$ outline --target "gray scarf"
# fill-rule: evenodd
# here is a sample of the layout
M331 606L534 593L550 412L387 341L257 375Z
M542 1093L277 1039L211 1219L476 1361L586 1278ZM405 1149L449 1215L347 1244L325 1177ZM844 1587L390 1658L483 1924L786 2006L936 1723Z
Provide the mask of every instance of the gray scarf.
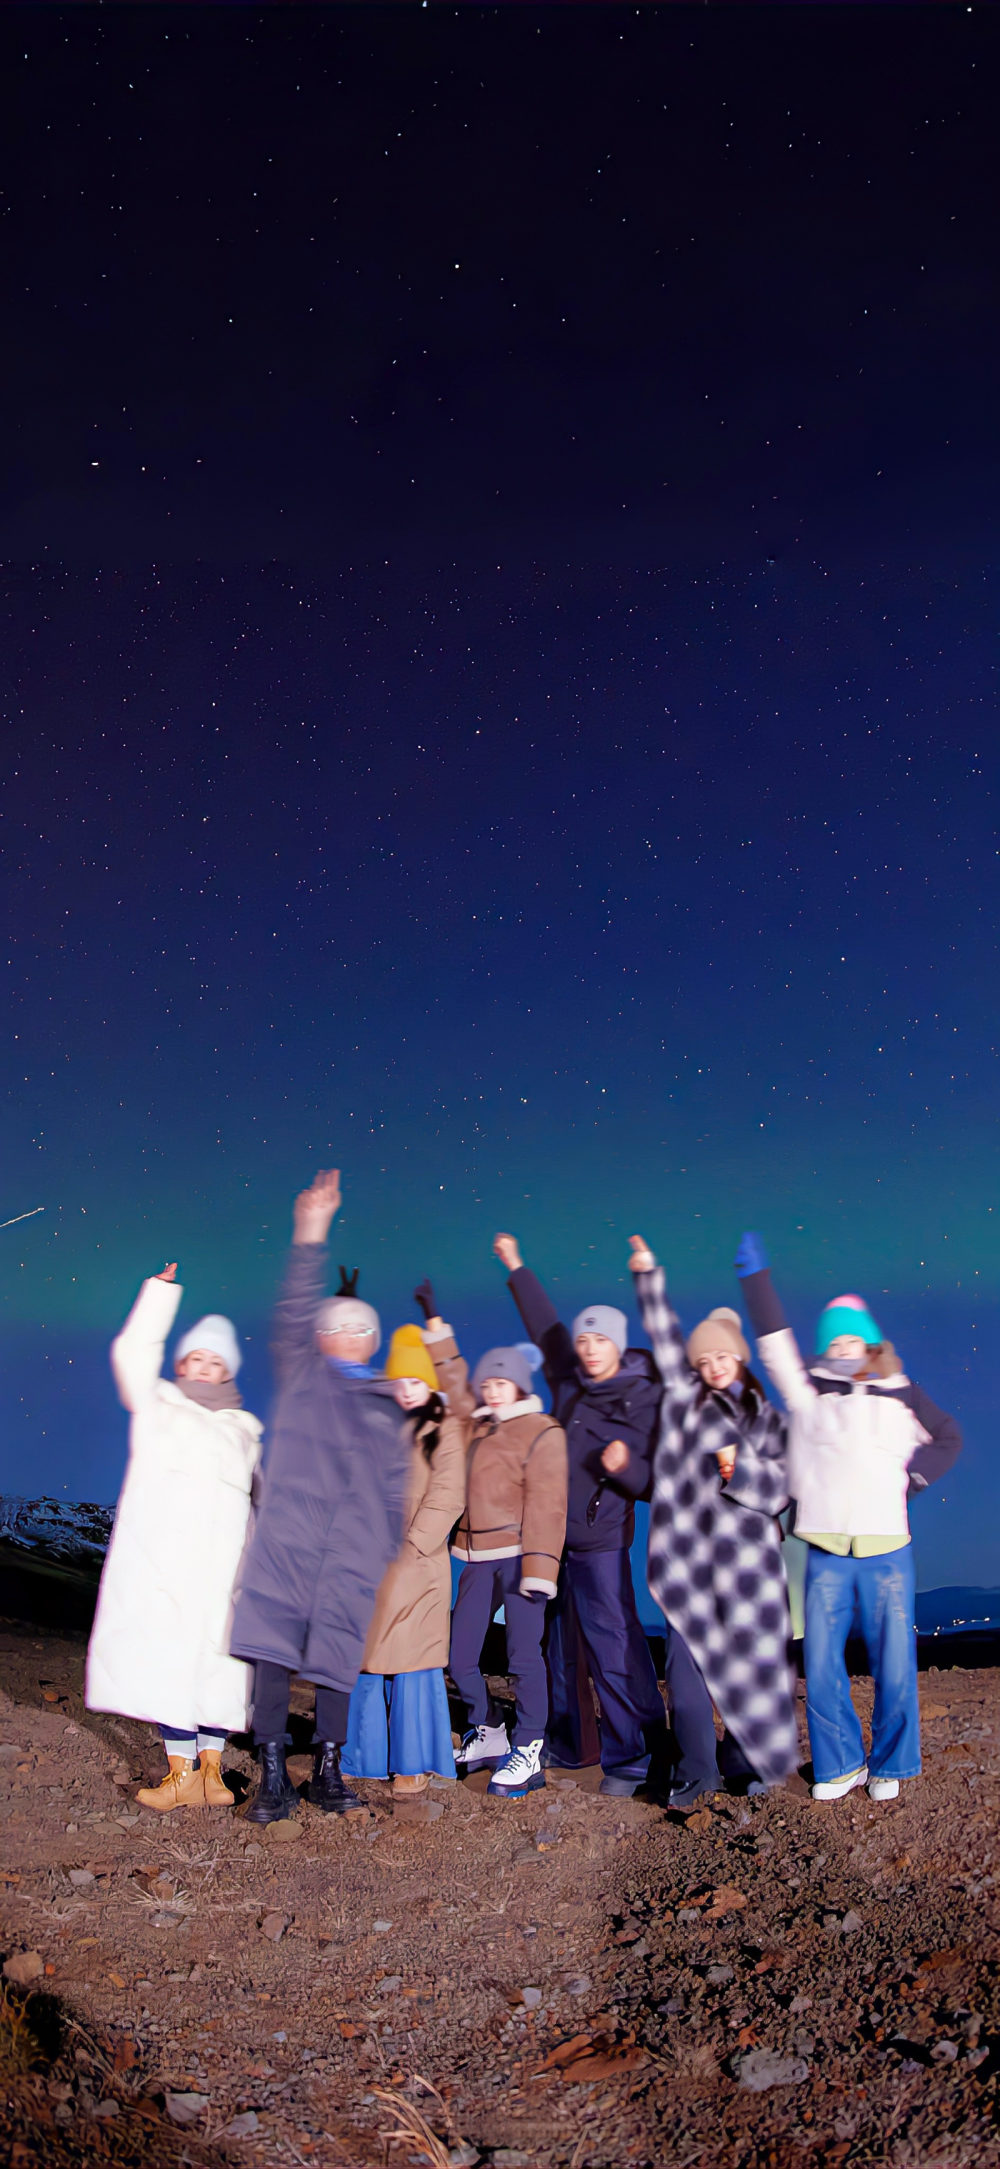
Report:
M242 1408L242 1400L233 1380L227 1379L217 1383L178 1377L175 1382L184 1395L210 1413Z

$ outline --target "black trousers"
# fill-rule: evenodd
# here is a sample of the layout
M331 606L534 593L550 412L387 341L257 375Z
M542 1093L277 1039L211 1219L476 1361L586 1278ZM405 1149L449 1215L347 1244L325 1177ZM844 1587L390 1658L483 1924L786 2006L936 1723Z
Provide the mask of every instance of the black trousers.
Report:
M291 1745L288 1723L291 1671L270 1661L258 1661L254 1668L253 1735L256 1745L276 1740ZM316 1686L316 1715L313 1744L329 1742L342 1746L347 1737L349 1696L345 1691L323 1686Z
M673 1785L679 1790L699 1785L712 1792L719 1790L719 1776L733 1784L756 1780L756 1773L740 1745L727 1728L721 1741L716 1740L711 1695L688 1645L676 1628L667 1624L665 1670L671 1705L673 1731L680 1757L673 1775Z

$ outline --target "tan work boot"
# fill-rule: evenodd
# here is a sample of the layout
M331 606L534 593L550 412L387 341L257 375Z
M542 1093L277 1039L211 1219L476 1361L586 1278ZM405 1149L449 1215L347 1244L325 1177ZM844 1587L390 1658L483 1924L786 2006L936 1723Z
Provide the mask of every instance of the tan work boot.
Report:
M202 1773L191 1758L168 1756L169 1771L158 1787L140 1788L136 1796L139 1803L158 1812L169 1812L181 1807L205 1807L205 1793Z
M235 1804L235 1796L226 1786L221 1773L221 1749L200 1749L199 1758L203 1782L205 1805L210 1808L232 1808Z
M420 1796L427 1791L429 1784L429 1777L427 1773L412 1775L398 1775L393 1778L392 1795L394 1799L412 1799Z

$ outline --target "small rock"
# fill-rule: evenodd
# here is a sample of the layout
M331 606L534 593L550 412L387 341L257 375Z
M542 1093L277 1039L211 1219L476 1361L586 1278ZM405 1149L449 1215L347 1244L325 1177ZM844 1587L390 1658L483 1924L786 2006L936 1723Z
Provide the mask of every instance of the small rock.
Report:
M188 2126L194 2124L210 2105L209 2097L194 2093L179 2093L166 2092L165 2097L165 2109L170 2120L179 2126Z
M450 2150L449 2159L452 2169L474 2169L474 2165L480 2161L480 2155L475 2148L463 2142Z
M32 1982L44 1976L45 1969L43 1960L37 1951L27 1951L13 1956L4 1963L3 1970L4 1978L16 1986L28 1986Z
M264 1826L264 1842L269 1845L280 1845L297 1841L302 1837L302 1827L298 1820L283 1820Z
M733 1969L730 1965L719 1964L708 1967L707 1976L708 1982L712 1984L720 1984L733 1979Z
M82 1888L94 1883L95 1879L93 1872L87 1869L74 1869L69 1872L69 1880L72 1885L78 1888Z
M565 1983L565 1992L571 1996L576 1997L582 1996L590 1992L592 1984L590 1978L584 1974L571 1979Z
M108 2097L97 2103L92 2112L94 2119L111 2120L117 2117L120 2112L119 2103L114 2098Z
M390 1932L394 1924L390 1921L384 1920L375 1920L373 1923L373 1932L378 1933L386 1933Z
M539 1863L540 1856L537 1845L521 1846L514 1856L514 1864L519 1866Z
M181 1912L168 1908L161 1908L150 1915L151 1925L155 1928L166 1931L174 1931L186 1925L186 1916Z
M774 2050L759 2048L750 2051L739 2060L738 2081L740 2088L753 2092L761 2092L775 2086L798 2085L808 2077L809 2066L803 2058L782 2056Z
M959 2055L959 2045L954 2041L946 2038L938 2041L931 2050L932 2061L941 2062L953 2062Z
M273 1912L264 1915L260 1923L261 1933L269 1940L276 1943L280 1941L288 1924L286 1916Z
M678 1922L689 1922L698 1921L700 1917L700 1913L698 1908L687 1907L678 1909L677 1916Z
M502 2169L532 2169L536 2158L527 2152L513 2148L500 2148L492 2151L490 2159L493 2164L502 2165Z
M377 1985L377 1992L381 1995L388 1995L396 1992L402 1987L402 1977L398 1974L385 1976Z
M20 1757L25 1751L15 1743L0 1743L0 1760L13 1761Z
M857 1911L851 1910L845 1914L840 1924L841 1933L845 1935L856 1933L863 1925L861 1916Z
M529 2009L537 2008L541 2004L543 1992L540 1987L529 1986L522 1989L522 2004Z
M248 2110L236 2116L218 2133L217 2137L236 2139L249 2136L258 2130L258 2117L256 2111Z

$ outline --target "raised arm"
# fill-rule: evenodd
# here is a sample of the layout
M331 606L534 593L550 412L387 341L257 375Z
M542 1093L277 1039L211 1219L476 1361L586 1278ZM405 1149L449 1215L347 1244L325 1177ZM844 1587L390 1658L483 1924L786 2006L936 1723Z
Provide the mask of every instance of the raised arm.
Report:
M736 1255L735 1266L762 1362L789 1410L802 1410L816 1398L816 1390L808 1376L793 1332L787 1324L780 1300L772 1284L767 1253L759 1235L749 1231L743 1235Z
M687 1358L684 1340L678 1320L667 1298L665 1275L642 1236L630 1237L630 1268L634 1275L635 1289L643 1324L652 1344L655 1359L666 1391L672 1398L685 1389L695 1390L697 1382Z
M182 1288L175 1278L177 1268L175 1264L164 1268L163 1273L146 1280L120 1333L112 1344L111 1355L112 1370L122 1405L133 1413L151 1396L161 1375L165 1345L181 1300Z
M562 1382L575 1378L577 1367L575 1350L569 1330L560 1319L554 1305L534 1273L524 1266L516 1239L508 1234L498 1234L493 1244L494 1252L510 1273L508 1283L529 1338L541 1349L545 1379L553 1392Z
M272 1349L276 1371L284 1381L290 1371L315 1350L318 1313L326 1291L328 1254L327 1239L330 1225L340 1205L339 1171L320 1172L312 1185L295 1199L292 1246L274 1314Z

